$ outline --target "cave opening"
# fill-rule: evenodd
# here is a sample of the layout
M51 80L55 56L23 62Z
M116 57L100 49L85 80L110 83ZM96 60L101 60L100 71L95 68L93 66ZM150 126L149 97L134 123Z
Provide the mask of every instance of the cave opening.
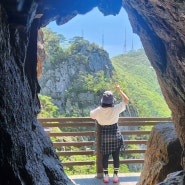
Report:
M73 13L88 12L90 8L100 6L105 12L110 11L111 4L116 4L115 2L123 3L132 21L132 26L135 30L142 40L145 50L157 74L163 94L172 112L172 116L177 134L183 148L185 139L184 132L184 109L184 52L181 51L184 46L184 33L183 28L184 22L183 13L184 5L183 1L148 1L144 3L141 1L102 0L78 1L74 0L66 1L59 0L54 3L50 0L44 3L41 1L26 1L22 0L13 2L3 0L0 4L1 23L0 32L2 36L1 48L3 52L1 52L1 94L1 133L2 137L1 144L1 159L4 163L1 167L1 173L0 184L7 184L19 180L20 183L35 184L52 184L52 178L61 184L66 183L67 178L53 148L51 143L46 136L36 118L40 108L37 95L40 91L36 76L36 66L37 62L36 51L37 32L39 28L47 24L52 20L69 20ZM11 170L12 175L8 177L7 169ZM138 93L139 100L143 93ZM83 4L88 6L83 9ZM50 15L46 15L48 11ZM138 19L137 15L140 15Z

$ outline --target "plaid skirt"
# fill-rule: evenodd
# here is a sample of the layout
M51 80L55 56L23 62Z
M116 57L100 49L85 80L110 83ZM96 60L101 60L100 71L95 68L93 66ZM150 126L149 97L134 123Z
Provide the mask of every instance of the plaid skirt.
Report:
M124 143L123 138L119 129L119 127L117 123L116 123L112 125L101 126L101 146L100 151L103 155L110 154L115 151L119 148L121 149L124 148Z

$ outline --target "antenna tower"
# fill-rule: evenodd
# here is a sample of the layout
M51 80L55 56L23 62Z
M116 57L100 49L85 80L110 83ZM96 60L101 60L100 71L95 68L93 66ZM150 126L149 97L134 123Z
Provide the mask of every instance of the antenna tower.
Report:
M132 37L132 42L131 51L133 51L134 50L133 39Z
M126 47L126 29L125 27L125 31L124 44L124 49L123 53L126 53L127 52Z
M104 31L102 34L102 48L104 48Z
M82 28L81 33L81 37L84 38L84 30Z

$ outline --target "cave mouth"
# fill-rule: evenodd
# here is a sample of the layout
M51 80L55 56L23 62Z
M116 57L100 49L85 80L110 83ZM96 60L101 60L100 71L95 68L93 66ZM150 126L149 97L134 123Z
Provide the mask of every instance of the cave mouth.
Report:
M63 172L61 164L56 155L48 138L42 130L36 118L40 108L37 96L40 90L37 79L37 58L36 54L37 50L37 32L39 28L43 27L53 20L57 19L57 23L61 25L69 21L73 16L81 13L84 14L94 7L100 6L107 16L111 10L111 3L116 5L116 2L123 3L128 14L135 32L140 36L146 53L155 69L158 77L163 94L171 110L174 123L182 147L184 148L185 138L184 129L185 118L184 87L184 54L183 50L185 41L183 35L184 35L183 22L183 12L184 7L181 1L148 1L144 3L140 1L120 0L83 0L79 1L75 0L57 0L53 4L53 0L49 0L43 3L43 1L8 1L2 0L0 4L1 23L0 32L2 36L1 49L1 86L0 90L1 98L1 133L2 137L0 145L1 147L1 160L5 162L1 167L2 174L0 180L3 184L9 184L9 182L14 182L22 175L20 182L25 183L34 184L29 182L28 177L38 184L53 184L49 181L53 178L59 184L64 184L63 179L67 179ZM7 177L7 168L14 172L9 181ZM164 12L169 17L164 20ZM53 162L48 166L48 160Z

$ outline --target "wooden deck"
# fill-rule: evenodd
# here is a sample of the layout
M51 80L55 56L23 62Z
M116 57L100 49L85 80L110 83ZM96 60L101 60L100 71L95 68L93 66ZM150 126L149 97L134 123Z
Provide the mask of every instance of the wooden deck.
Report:
M95 175L87 175L69 176L69 178L73 180L76 184L77 185L136 185L137 181L138 182L140 174L138 173L127 173L123 174L119 174L119 178L120 182L118 183L113 183L112 180L111 174L110 177L110 182L105 184L102 179L97 179Z

